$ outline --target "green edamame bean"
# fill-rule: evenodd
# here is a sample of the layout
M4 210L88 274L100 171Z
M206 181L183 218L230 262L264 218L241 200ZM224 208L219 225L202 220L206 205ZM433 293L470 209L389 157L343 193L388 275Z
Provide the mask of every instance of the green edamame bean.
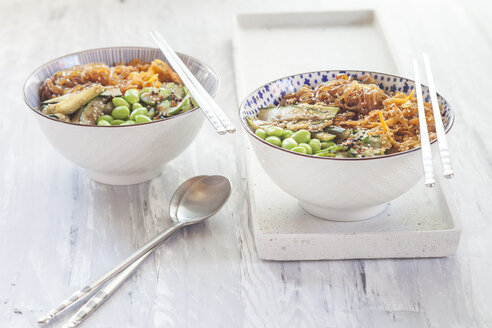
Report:
M97 125L100 126L111 126L111 123L105 120L99 120L101 121L97 122Z
M136 122L132 120L128 120L123 123L119 125L132 125L136 123Z
M116 119L111 122L109 123L112 125L120 125L125 122L125 121L117 119Z
M321 142L321 149L325 149L336 145L334 142L330 141L326 142Z
M129 103L131 104L138 103L140 99L138 90L134 89L130 89L126 91L124 95L124 99Z
M290 150L296 152L306 154L307 151L305 150L307 149L301 146L298 146L293 148Z
M109 115L104 115L100 116L97 120L97 124L98 123L103 120L108 122L109 123L113 121L113 117Z
M118 119L124 120L128 119L129 115L130 115L130 111L129 107L123 106L118 106L113 109L111 114L113 118Z
M130 108L130 105L124 98L120 97L116 97L112 99L112 102L115 107L124 106Z
M275 126L271 126L267 128L266 132L268 136L270 136L281 137L284 131L282 128Z
M131 120L135 120L135 117L138 115L146 115L147 113L147 109L143 107L140 107L135 109L131 112L130 117Z
M321 150L321 143L319 139L314 138L310 140L308 144L312 149L312 152L315 153Z
M276 146L281 146L282 143L279 137L277 136L269 136L264 140Z
M293 148L298 146L297 142L292 138L290 137L285 139L282 142L282 148L284 148L290 150Z
M295 142L302 143L308 143L311 138L311 133L307 130L300 130L296 132L292 135L292 138L297 141Z
M258 128L257 130L256 128L255 135L256 135L262 139L264 140L267 136L267 134L265 130L260 128Z
M292 137L292 136L294 133L293 131L289 130L284 130L283 134L282 135L282 139L284 139Z
M304 147L306 149L306 153L311 155L313 153L312 149L310 145L306 143L300 143L299 145L300 147Z
M150 118L145 115L136 115L134 121L135 119L135 123L139 124L143 123L147 123L153 121Z
M143 107L142 104L139 103L139 102L135 102L137 103L132 104L132 110L135 110L137 108L141 108Z

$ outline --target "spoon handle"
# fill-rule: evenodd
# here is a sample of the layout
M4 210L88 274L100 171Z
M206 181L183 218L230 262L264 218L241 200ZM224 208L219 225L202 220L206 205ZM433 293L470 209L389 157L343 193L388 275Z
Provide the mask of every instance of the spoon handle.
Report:
M164 241L173 233L185 225L183 222L174 222L173 224L153 238L138 250L136 251L124 260L117 266L100 277L90 284L84 287L65 300L58 306L50 311L45 315L38 319L38 324L42 325L46 324L73 306L73 305L86 298L105 283L124 270L144 255Z
M64 325L62 328L74 328L78 326L86 319L108 299L133 273L137 268L157 247L155 247L149 251L130 265L112 280L103 287L82 306Z

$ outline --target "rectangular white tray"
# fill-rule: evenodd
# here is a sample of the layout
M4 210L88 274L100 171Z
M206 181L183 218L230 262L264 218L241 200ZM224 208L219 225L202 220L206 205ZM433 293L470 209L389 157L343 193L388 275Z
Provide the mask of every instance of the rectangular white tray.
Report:
M376 217L365 221L353 222L333 222L319 219L308 214L302 210L295 199L277 187L264 171L247 141L247 165L252 224L259 257L268 260L312 260L335 259L442 257L455 254L459 242L461 231L451 195L451 185L448 181L438 180L438 187L433 189L425 188L421 182L408 192L390 203L385 211ZM239 15L236 22L234 42L234 56L239 101L255 88L277 78L301 72L329 69L361 69L397 73L391 54L372 10L357 11ZM286 46L290 40L298 40L302 35L306 44L302 47ZM362 39L369 46L359 53L350 45L359 44ZM333 44L345 45L333 50ZM318 40L331 40L325 44Z

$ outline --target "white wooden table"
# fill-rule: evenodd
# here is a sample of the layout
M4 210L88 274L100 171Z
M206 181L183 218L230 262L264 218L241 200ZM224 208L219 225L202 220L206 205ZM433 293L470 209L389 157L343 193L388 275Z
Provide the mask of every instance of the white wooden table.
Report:
M85 323L86 327L433 327L492 327L492 283L492 159L490 105L492 66L492 5L485 0L460 1L350 2L336 5L319 1L300 5L298 1L280 1L275 4L257 0L242 4L224 0L200 1L95 1L1 0L0 5L0 87L2 100L0 126L0 327L33 327L38 317L81 286L112 267L168 224L167 206L173 190L188 177L199 174L222 174L233 180L233 194L227 206L209 222L182 231L171 237L104 306ZM266 262L258 259L249 223L249 209L242 139L239 135L220 137L206 123L194 143L178 158L170 163L162 176L148 183L127 187L111 187L92 182L82 170L60 156L48 143L36 125L22 99L22 85L29 73L52 58L83 49L122 45L153 46L147 31L159 29L176 49L204 60L216 70L222 81L216 100L238 124L231 47L233 19L236 13L270 11L303 11L338 8L358 8L376 7L398 68L406 75L411 76L410 59L424 49L439 60L433 65L438 89L453 105L457 118L450 140L456 172L455 199L464 228L457 256L443 259L300 262Z

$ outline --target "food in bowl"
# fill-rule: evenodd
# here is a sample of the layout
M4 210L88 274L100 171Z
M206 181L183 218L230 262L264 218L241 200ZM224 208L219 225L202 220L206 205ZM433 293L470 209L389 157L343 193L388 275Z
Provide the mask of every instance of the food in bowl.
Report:
M188 111L197 106L193 99L177 74L162 60L156 59L151 62L143 62L139 59L133 59L128 64L120 63L113 66L102 63L90 63L71 67L57 72L43 81L40 87L41 112L50 117L66 122L87 125L109 126L139 124L164 119Z
M413 91L407 95L403 92L387 93L376 84L376 80L369 74L355 78L346 74L339 74L333 80L322 83L314 87L305 84L298 91L284 95L278 105L261 108L257 114L246 119L257 136L274 145L295 152L322 157L351 158L360 158L380 156L406 151L420 146L418 111L417 101ZM426 102L424 105L430 140L434 140L436 137L431 104Z
M312 90L322 83L334 80L340 75L346 75L349 80L363 83L363 75L370 74L376 85L387 95L396 95L399 91L409 97L415 85L413 81L403 77L383 73L352 70L328 70L297 74L278 79L265 84L253 91L242 101L239 111L242 125L257 159L273 183L295 199L306 212L321 218L339 221L353 221L367 219L383 212L390 202L412 188L423 176L420 147L411 148L399 151L376 156L346 158L342 156L329 157L308 155L302 152L294 152L286 148L279 147L256 135L248 122L251 118L258 119L261 109L286 106L315 106L316 103L286 102L286 95L299 95L305 84ZM437 96L446 133L451 130L454 120L454 112L446 100L439 93ZM393 126L390 116L384 116L385 122L389 121L396 137L402 128L399 124ZM377 117L372 120L368 119L366 124L371 127L382 129L381 124ZM370 114L356 112L353 117L343 121L359 121L358 116L366 117ZM423 97L428 102L430 98L428 88L422 85ZM436 139L430 143L434 154L438 154ZM334 114L329 112L324 114L334 116L326 119L335 121L340 109ZM309 125L298 128L309 131L312 138L316 132L310 132ZM278 125L279 128L295 131L292 127ZM322 103L326 107L342 107L329 103ZM271 129L270 134L275 135L280 133ZM346 129L355 129L358 127L348 125ZM368 106L374 104L366 98ZM383 97L382 102L391 97ZM395 139L401 143L406 140ZM394 104L400 110L401 106ZM315 120L322 126L320 120ZM330 122L323 130L330 126Z
M60 154L86 171L89 177L98 182L114 185L127 185L141 183L149 180L165 172L165 164L177 157L191 145L199 132L204 120L203 114L196 108L162 119L154 120L150 123L112 127L67 123L42 113L40 88L44 81L59 72L76 65L103 63L109 67L115 66L116 63L129 63L137 57L143 62L152 62L157 59L165 62L166 58L159 49L143 47L112 47L87 50L63 56L47 63L38 68L27 78L24 88L24 99L30 112L47 139ZM177 54L191 72L213 98L219 86L219 78L212 68L200 60L185 54ZM129 89L146 87L149 85L128 85ZM173 173L172 167L167 173Z

